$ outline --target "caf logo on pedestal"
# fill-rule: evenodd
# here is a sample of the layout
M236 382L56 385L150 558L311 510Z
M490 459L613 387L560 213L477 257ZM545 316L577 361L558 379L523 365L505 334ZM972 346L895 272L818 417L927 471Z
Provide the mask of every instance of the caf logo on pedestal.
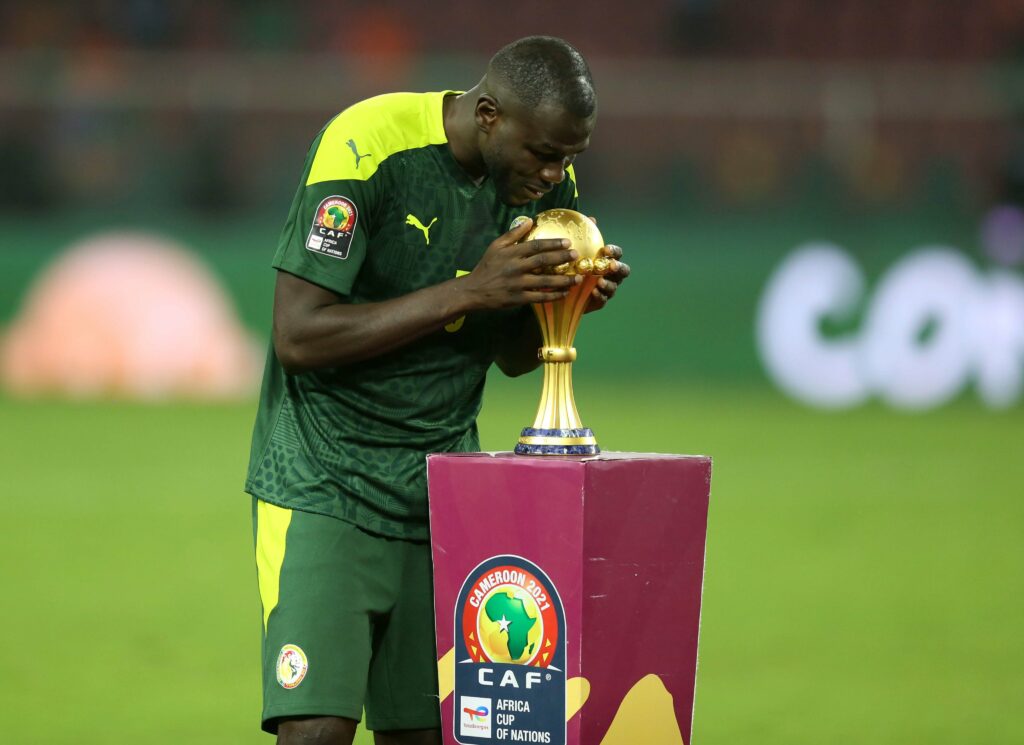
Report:
M456 742L472 745L499 740L565 745L566 632L564 606L553 582L539 566L521 556L501 555L484 560L465 577L454 610L455 640L455 732Z

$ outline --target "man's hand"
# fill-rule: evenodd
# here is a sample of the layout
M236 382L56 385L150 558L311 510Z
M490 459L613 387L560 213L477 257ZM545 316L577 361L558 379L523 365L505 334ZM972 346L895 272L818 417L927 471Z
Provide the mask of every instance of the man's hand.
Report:
M566 239L546 239L518 242L527 235L533 226L533 220L527 219L492 243L471 273L456 281L465 293L470 310L506 308L559 299L566 296L571 288L582 281L582 277L548 274L546 270L577 259L578 254Z
M584 312L588 313L603 308L614 295L620 284L630 275L630 267L620 260L623 254L622 249L615 245L606 245L599 250L599 255L614 259L618 262L618 269L613 273L604 276L593 289ZM587 216L596 226L598 218Z
M614 295L621 284L630 275L630 267L620 260L623 254L622 249L615 245L608 245L601 248L598 254L617 260L618 268L616 272L606 275L600 279L592 291L585 312L591 312L603 308Z
M623 261L623 250L615 246L606 246L598 253L602 256L606 256L610 259L615 259L618 263L618 269L598 279L597 286L591 291L590 296L587 300L587 309L583 312L588 313L594 310L600 310L615 294L616 290L630 274L630 265Z

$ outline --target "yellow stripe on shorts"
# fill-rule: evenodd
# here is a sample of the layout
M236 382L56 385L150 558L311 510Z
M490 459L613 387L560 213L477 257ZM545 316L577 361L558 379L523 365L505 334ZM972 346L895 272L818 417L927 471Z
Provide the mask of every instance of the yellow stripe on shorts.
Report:
M257 526L256 555L259 589L263 610L264 631L266 631L269 615L277 604L279 599L280 575L286 549L286 534L292 518L292 511L257 499Z

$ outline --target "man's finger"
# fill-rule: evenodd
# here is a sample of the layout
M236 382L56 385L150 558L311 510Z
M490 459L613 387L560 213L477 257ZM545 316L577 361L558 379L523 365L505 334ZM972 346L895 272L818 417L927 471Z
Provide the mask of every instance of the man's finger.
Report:
M630 275L630 269L629 265L621 261L618 261L618 267L615 272L606 276L616 282L620 282Z
M582 281L582 279L575 276L538 274L531 274L523 276L523 287L529 289L534 289L549 288L561 290L570 288Z
M578 258L578 254L575 250L569 249L561 249L535 254L525 259L525 263L527 268L532 271L537 271L574 261Z
M497 239L496 243L504 247L517 243L529 233L533 226L533 219L525 217L520 221L515 221L512 227L502 236Z
M569 249L572 243L567 239L538 239L536 240L528 241L518 244L516 254L522 257L527 257L547 251Z
M622 257L623 253L622 249L615 245L606 245L599 250L599 254L615 259L619 259Z
M552 290L550 291L527 291L522 294L523 301L527 303L542 303L562 299L568 295L569 290Z
M600 291L595 288L588 299L585 312L590 312L603 309L607 304L609 299L600 293Z

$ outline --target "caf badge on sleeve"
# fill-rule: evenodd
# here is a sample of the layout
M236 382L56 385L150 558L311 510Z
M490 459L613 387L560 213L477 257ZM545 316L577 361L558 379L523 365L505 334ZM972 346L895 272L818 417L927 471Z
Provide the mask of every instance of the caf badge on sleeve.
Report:
M347 197L336 195L323 199L317 209L305 245L308 250L345 260L348 256L358 217L358 211L353 201Z

